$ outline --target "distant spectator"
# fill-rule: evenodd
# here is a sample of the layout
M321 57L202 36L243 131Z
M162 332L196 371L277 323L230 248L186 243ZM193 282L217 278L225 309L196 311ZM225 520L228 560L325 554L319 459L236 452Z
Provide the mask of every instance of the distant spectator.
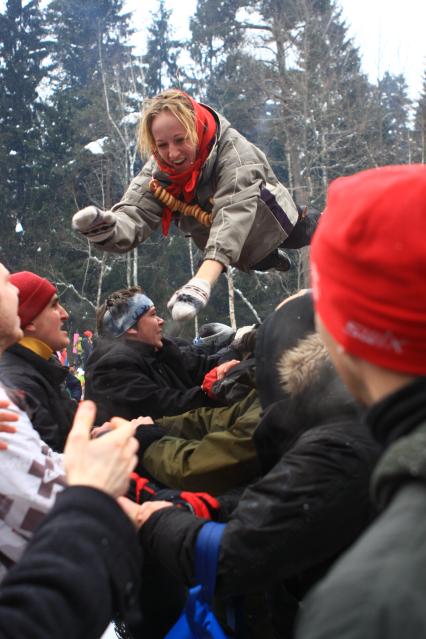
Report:
M82 349L81 360L82 358L82 367L84 371L86 370L87 362L93 350L93 333L89 330L84 331L81 343Z
M76 374L77 370L75 365L70 365L68 373L65 380L65 385L67 390L71 397L77 401L80 401L82 397L82 385L80 380Z

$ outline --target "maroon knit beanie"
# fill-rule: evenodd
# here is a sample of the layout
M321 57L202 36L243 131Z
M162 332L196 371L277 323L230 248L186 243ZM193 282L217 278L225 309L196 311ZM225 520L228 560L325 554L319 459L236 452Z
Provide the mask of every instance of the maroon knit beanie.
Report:
M311 245L311 262L312 284L316 311L330 334L348 352L378 366L408 374L426 375L426 165L403 165L377 168L335 180L328 190L327 203Z
M48 280L28 271L14 273L10 277L10 282L19 290L19 303L18 314L21 320L21 328L25 328L33 319L42 312L57 291L56 287Z

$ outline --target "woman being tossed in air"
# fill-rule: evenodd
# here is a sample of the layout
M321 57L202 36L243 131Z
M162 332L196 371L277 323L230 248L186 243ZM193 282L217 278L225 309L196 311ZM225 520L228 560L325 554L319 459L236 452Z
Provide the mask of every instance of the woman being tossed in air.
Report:
M141 243L161 224L166 236L173 217L184 233L192 236L197 247L203 251L203 260L195 276L174 294L167 304L174 320L185 320L194 317L208 302L211 289L221 273L229 264L243 271L274 269L284 271L290 267L289 259L279 247L298 248L309 244L318 216L301 214L284 186L278 181L263 152L230 126L229 121L209 107L196 101L180 90L170 89L147 101L143 109L138 141L140 152L151 156L137 176L132 180L122 200L107 212L90 205L73 216L73 227L102 250L124 253Z

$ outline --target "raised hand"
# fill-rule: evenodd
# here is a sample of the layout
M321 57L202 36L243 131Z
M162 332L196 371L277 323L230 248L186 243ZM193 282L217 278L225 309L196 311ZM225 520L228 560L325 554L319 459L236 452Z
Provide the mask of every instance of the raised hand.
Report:
M109 211L103 211L94 206L89 206L75 213L72 219L72 228L85 236L92 242L102 242L108 239L113 235L116 223L116 216Z
M112 431L99 438L90 439L90 433L93 426L96 410L95 403L88 401L84 401L79 406L65 448L64 462L68 483L72 485L84 485L102 490L114 497L118 497L126 493L130 480L130 474L136 465L137 459L138 441L133 437L136 426L120 418L115 418L111 420Z
M182 321L191 319L195 317L201 309L205 307L209 300L211 288L209 281L194 277L187 284L173 294L167 305L171 313L174 320Z

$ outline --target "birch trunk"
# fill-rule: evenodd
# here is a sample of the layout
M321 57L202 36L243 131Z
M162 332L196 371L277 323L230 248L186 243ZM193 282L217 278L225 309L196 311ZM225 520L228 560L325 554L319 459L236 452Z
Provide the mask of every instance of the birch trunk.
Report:
M229 311L230 325L235 331L237 327L236 321L235 310L235 293L234 288L233 273L231 268L228 268L227 271L228 293Z

